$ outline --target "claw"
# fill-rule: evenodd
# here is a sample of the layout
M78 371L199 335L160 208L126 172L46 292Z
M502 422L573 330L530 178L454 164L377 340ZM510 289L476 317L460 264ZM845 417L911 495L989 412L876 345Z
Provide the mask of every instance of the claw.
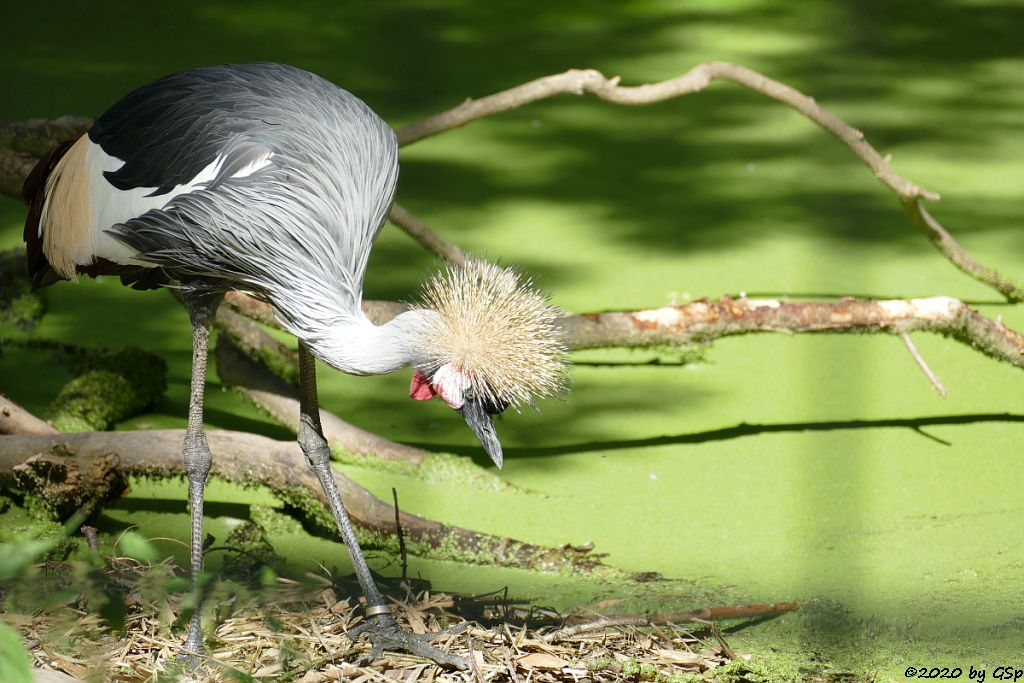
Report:
M355 666L363 666L377 659L385 649L410 653L433 661L438 664L464 670L469 669L471 665L470 660L443 651L430 645L429 641L439 637L460 633L470 626L468 622L461 623L438 632L417 635L401 629L390 614L378 614L367 618L364 623L349 631L349 636L354 642L363 632L368 632L372 645L370 652L355 662Z

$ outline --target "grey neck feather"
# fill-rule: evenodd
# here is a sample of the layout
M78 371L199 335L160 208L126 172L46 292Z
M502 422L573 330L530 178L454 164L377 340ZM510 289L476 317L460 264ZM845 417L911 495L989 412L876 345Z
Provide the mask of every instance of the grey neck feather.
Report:
M412 310L401 314L384 325L376 326L361 314L334 321L315 336L303 335L303 339L317 357L332 367L350 374L361 375L386 374L407 366L426 367L430 361L428 352L421 347L423 338L418 332L432 311L424 310Z

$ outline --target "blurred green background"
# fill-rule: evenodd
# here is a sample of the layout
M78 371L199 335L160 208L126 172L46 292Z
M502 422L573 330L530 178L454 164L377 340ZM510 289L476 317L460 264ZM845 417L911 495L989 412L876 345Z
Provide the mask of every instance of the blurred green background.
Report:
M598 587L572 580L422 561L415 569L441 589L471 591L501 588L566 607L596 593L640 597L635 609L798 599L802 612L732 633L736 649L899 679L907 666L986 667L1020 661L1024 603L1020 445L1024 432L1020 372L942 338L917 334L914 341L952 393L940 400L896 337L754 336L717 342L700 363L679 364L673 351L579 353L570 394L498 424L507 452L501 477L527 491L498 493L350 468L351 475L386 499L397 486L403 510L540 544L593 542L615 568L662 573L671 584ZM1024 280L1021 181L1024 174L1022 3L979 0L888 1L502 2L151 2L100 3L40 2L7 6L0 55L0 120L98 114L131 88L175 70L207 63L272 60L309 68L359 95L396 128L474 97L572 67L594 67L631 85L673 77L706 60L734 60L806 92L858 129L907 177L944 196L933 212L978 260ZM559 306L576 311L647 307L722 293L800 298L954 296L1024 331L1024 312L952 268L905 219L896 200L846 149L793 111L731 84L715 83L704 93L648 107L623 108L586 98L560 97L480 122L403 149L399 201L463 248L526 267ZM184 426L190 355L186 316L167 294L131 292L108 280L59 285L47 292L49 311L34 335L86 345L138 345L161 353L170 365L169 389L158 410L121 427ZM405 399L408 375L357 379L321 369L322 404L344 418L390 438L486 463L471 434L443 405ZM102 522L110 534L135 523L145 535L187 538L183 486L138 485ZM366 287L368 297L410 299L435 260L391 226L373 251ZM9 352L0 357L0 390L42 415L66 377L41 354ZM208 425L288 437L219 383L210 371ZM218 484L211 488L210 527L216 535L244 517L252 496ZM293 539L291 556L345 566L343 546L316 539ZM0 248L19 244L23 206L1 200ZM375 558L381 572L396 573L392 558Z

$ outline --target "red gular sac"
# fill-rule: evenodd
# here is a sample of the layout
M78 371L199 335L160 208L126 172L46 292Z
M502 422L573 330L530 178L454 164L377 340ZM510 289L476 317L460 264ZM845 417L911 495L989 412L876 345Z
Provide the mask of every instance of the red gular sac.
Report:
M429 379L419 369L415 369L410 386L410 397L415 400L429 400L438 393L431 384Z

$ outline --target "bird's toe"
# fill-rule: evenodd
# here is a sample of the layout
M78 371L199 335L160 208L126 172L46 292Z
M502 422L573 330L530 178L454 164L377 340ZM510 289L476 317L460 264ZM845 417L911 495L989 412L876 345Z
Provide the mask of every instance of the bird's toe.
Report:
M378 658L384 650L405 652L431 660L440 665L462 670L469 669L471 665L469 659L448 653L431 645L430 641L443 636L456 634L466 630L470 623L465 622L440 631L422 634L414 634L401 628L390 614L378 614L370 617L362 624L349 632L349 636L354 640L364 633L368 635L373 646L367 655L356 662L357 665L367 664Z

